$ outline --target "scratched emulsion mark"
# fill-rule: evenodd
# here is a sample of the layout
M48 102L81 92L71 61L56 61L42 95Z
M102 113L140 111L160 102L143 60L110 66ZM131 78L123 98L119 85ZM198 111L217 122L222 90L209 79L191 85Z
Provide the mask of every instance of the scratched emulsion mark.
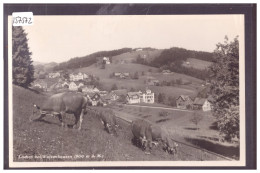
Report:
M22 26L33 25L33 13L31 12L14 12L12 13L13 21L13 26Z

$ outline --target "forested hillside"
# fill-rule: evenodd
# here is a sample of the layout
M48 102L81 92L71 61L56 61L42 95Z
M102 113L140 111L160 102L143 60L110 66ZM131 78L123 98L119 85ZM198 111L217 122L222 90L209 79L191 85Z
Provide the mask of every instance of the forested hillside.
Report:
M139 57L137 58L136 63L144 64L147 65L159 68L163 70L165 69L170 70L173 72L181 73L184 74L204 80L208 78L209 72L208 74L208 69L195 69L197 68L183 66L183 63L187 61L188 58L200 59L201 60L209 62L214 62L214 60L213 53L197 51L188 50L183 48L178 48L174 47L172 48L163 50L161 54L150 62L149 63L146 59Z
M100 57L109 57L119 55L128 52L132 51L132 48L123 48L121 49L109 51L102 51L91 54L83 57L79 57L73 58L68 61L61 63L55 67L54 66L54 70L58 70L73 69L85 67L87 67L97 62L97 58Z

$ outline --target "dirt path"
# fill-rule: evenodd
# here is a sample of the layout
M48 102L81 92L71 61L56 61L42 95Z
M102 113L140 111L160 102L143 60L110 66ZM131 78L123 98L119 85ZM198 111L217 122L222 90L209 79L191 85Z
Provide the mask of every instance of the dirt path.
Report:
M193 111L181 109L173 108L159 107L153 106L149 106L135 105L127 105L127 104L124 106L134 107L138 107L151 108L158 109L169 110L173 110L187 112L193 112Z

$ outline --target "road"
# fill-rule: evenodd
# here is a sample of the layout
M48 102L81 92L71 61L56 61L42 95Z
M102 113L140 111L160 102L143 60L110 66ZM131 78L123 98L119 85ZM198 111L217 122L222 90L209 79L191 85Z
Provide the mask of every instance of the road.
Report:
M193 112L193 111L181 109L173 108L159 107L153 106L149 106L135 105L130 105L126 104L123 106L136 107L144 107L149 108L160 109L169 110L173 110L187 112Z

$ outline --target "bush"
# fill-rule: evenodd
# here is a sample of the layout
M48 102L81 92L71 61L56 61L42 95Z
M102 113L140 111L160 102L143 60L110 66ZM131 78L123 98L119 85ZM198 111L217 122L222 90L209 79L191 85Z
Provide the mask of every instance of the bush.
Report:
M166 111L161 111L163 112L159 112L159 116L164 117L166 117L170 114Z

